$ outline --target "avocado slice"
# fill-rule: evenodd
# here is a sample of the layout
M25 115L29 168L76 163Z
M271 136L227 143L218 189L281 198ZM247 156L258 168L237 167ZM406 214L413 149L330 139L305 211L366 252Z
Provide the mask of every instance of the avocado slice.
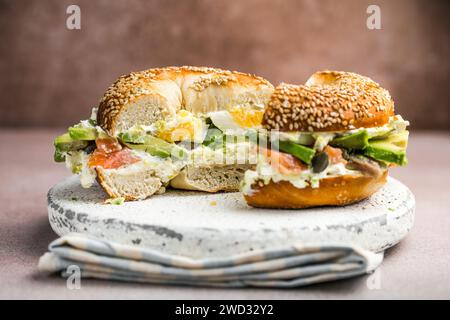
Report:
M154 137L150 135L147 135L142 138L143 143L133 143L127 142L123 140L122 141L126 146L132 149L144 151L154 156L158 156L162 158L166 158L172 156L178 159L182 159L186 157L186 151L174 144L170 143L158 138Z
M152 155L153 156L157 156L162 158L166 158L170 156L171 154L168 150L164 149L162 149L149 145L128 143L124 142L125 146L126 146L131 149L144 151Z
M346 149L361 150L367 147L369 143L369 136L368 131L364 130L359 131L359 132L345 136L333 139L330 143L331 146L336 147L344 148Z
M381 161L390 163L394 163L398 165L406 165L407 163L406 155L405 151L401 148L392 144L387 143L383 142L376 142L369 145L364 151L364 155L368 156L376 160L380 160Z
M74 141L67 132L64 134L59 136L55 138L54 142L54 146L64 151L66 151L70 150L70 146Z
M136 144L143 144L145 141L146 134L142 132L132 131L127 131L129 132L120 133L118 136L119 139L124 142Z
M223 146L224 142L225 141L223 132L221 130L214 128L210 129L212 128L208 129L207 134L203 142L203 145L207 146L213 149Z
M390 143L406 150L408 143L409 133L408 131L404 131L402 132L389 135L386 139L382 140L388 143ZM374 142L378 140L371 140L373 139L369 140Z
M83 149L88 146L88 142L86 141L76 140L72 139L68 132L64 134L59 136L54 140L54 144L55 148L62 152L66 151L70 151Z
M54 141L55 150L54 155L54 161L57 162L63 162L65 161L65 157L64 153L69 151L73 151L83 149L87 147L88 145L88 141L85 141L75 140L70 137L69 133L65 133L65 134L58 136Z
M64 162L65 160L65 153L60 150L61 149L55 148L54 155L54 161L57 162Z
M370 135L369 136L369 140L376 140L385 139L390 136L395 129L390 129L386 131L380 133L380 132Z
M407 146L408 142L409 133L407 130L402 132L389 135L386 139L381 140L375 139L370 139L368 147L364 150L364 154L373 158L377 160L380 160L385 162L394 163L401 166L407 164L406 151Z
M363 152L364 154L377 160L390 163L394 163L401 166L407 164L406 151L409 133L406 131L394 134L392 134L385 139L381 140L375 139L371 139L368 146Z
M96 129L92 127L93 128L78 126L73 126L68 129L68 132L70 136L73 140L90 141L95 140L97 137L97 133Z
M280 151L287 153L288 153L299 159L307 164L310 164L315 154L315 150L292 142L290 141L279 141L279 147Z

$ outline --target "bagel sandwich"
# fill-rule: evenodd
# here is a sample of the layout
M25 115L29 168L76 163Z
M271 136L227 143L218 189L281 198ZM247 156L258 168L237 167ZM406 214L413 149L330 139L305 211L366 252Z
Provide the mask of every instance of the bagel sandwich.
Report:
M275 90L268 103L263 117L262 126L269 137L268 147L257 146L258 158L256 166L246 172L242 184L242 191L249 206L265 208L302 208L320 206L340 206L349 204L365 199L381 188L386 182L389 167L407 165L406 150L408 139L408 122L394 112L394 103L388 91L369 78L352 73L331 71L314 73L304 85L281 84Z
M248 140L238 138L260 129L265 108L274 90L273 86L266 80L254 75L212 68L183 66L151 69L123 76L110 86L89 118L69 128L67 132L55 139L55 161L64 162L71 171L80 175L81 185L87 189L97 181L115 203L148 198L154 194L164 192L166 187L210 192L227 191L238 191L244 174L252 165L241 155L256 151Z

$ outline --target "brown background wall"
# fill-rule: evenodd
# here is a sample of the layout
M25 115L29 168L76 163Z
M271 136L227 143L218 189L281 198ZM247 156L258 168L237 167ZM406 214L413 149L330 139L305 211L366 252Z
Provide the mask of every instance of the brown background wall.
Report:
M389 89L396 102L398 112L413 122L415 129L450 129L449 57L450 1L397 0L393 1L333 0L132 0L42 0L0 0L0 77L1 108L0 126L66 126L88 116L90 108L97 103L103 92L116 77L129 71L168 65L208 65L255 73L267 78L275 84L281 82L303 83L311 73L319 69L336 69L353 71L370 76ZM65 28L66 9L69 4L79 4L82 12L82 30L70 31ZM382 12L382 30L371 31L366 28L367 8L369 4L379 4Z

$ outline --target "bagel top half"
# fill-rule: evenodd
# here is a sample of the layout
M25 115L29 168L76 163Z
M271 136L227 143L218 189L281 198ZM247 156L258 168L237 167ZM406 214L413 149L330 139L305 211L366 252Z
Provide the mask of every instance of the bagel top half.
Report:
M169 67L145 70L120 77L106 92L100 102L97 115L97 122L102 129L106 131L109 135L114 136L136 125L150 125L156 121L174 116L181 108L196 114L224 110L237 106L257 106L264 108L267 104L274 90L272 85L266 80L258 76L232 71L203 67L185 67Z
M270 100L263 119L263 126L267 129L294 132L325 132L346 131L361 128L367 128L385 125L394 114L394 103L388 91L369 78L354 73L333 71L321 71L312 75L305 85L298 85L282 84L277 87Z

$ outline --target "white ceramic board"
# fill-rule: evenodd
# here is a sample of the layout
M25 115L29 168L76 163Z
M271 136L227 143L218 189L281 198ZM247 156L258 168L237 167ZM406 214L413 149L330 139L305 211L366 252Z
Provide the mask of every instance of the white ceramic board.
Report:
M50 224L58 236L73 232L80 232L125 244L140 245L170 253L194 257L215 257L245 252L260 249L282 246L293 243L351 243L373 251L379 252L396 244L406 235L413 225L415 203L414 196L406 186L391 177L384 188L370 198L357 204L341 207L318 208L298 210L266 210L248 207L240 193L211 194L172 190L144 201L128 202L118 206L104 204L105 194L98 185L88 189L82 189L77 177L73 176L54 186L48 193L48 209Z

